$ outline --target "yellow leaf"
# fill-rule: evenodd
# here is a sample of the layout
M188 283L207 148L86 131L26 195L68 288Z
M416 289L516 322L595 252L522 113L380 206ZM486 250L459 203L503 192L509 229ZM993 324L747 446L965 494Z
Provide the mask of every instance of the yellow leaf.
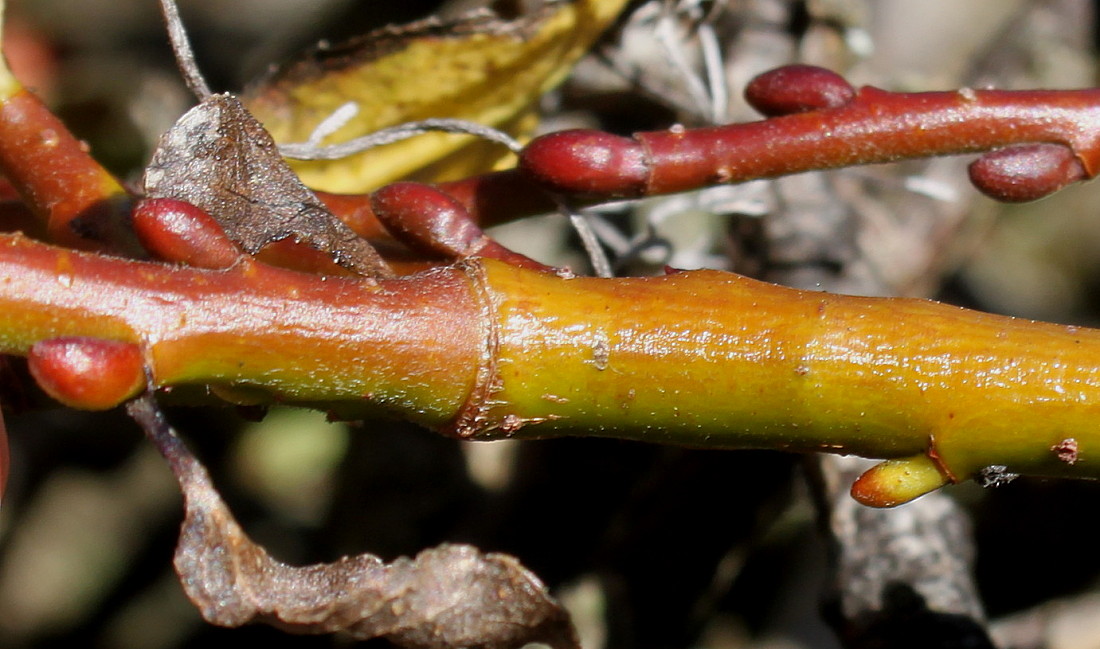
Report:
M355 100L360 110L355 118L323 142L336 144L399 123L430 118L460 118L503 129L516 128L541 94L560 82L603 30L613 21L628 0L546 0L537 11L509 22L484 12L447 24L432 19L397 28L386 28L340 46L317 49L308 57L283 68L244 95L243 101L280 143L305 142L317 125L342 104ZM506 153L496 146L491 154L483 146L466 161L451 155L471 143L471 136L430 133L337 161L293 162L293 166L308 186L334 192L364 192L405 176L447 157L445 175L468 174L489 170Z
M0 53L0 101L5 100L16 94L22 87L12 74L2 53ZM0 0L0 32L2 32L4 15L6 10L4 1Z

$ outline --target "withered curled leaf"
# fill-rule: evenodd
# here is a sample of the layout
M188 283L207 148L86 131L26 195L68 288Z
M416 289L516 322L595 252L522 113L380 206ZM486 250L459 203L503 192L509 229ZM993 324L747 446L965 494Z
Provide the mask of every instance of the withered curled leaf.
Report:
M540 581L514 558L500 554L485 554L468 545L444 545L423 551L413 559L401 558L387 564L368 553L330 563L296 567L278 562L244 533L215 489L206 470L168 426L152 397L147 395L128 404L128 411L168 460L184 494L185 515L174 563L187 595L210 623L233 627L258 621L297 633L325 633L344 631L357 639L384 638L410 649L451 649L459 647L510 649L538 641L559 649L579 647L567 614L549 595Z
M375 277L388 276L391 272L372 246L329 212L282 159L270 135L234 96L212 95L186 113L160 139L143 179L145 195L154 198L173 198L188 202L208 212L246 252L255 253L269 243L290 237L330 254L337 263L364 276Z

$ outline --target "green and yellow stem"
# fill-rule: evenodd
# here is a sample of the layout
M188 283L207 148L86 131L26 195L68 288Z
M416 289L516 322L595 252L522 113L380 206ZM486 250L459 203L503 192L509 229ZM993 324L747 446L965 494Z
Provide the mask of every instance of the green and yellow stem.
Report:
M983 314L923 300L859 298L793 290L715 271L679 273L656 279L563 279L483 262L484 287L494 317L496 348L487 397L468 415L458 431L475 436L498 428L524 438L566 430L696 446L776 448L898 458L930 453L949 480L963 480L987 465L1003 465L1022 473L1069 474L1087 472L1090 430L1100 410L1100 332ZM1072 437L1081 451L1071 465L1053 449ZM541 423L517 429L524 421Z
M0 236L0 353L26 354L36 341L77 336L136 343L143 347L145 359L158 385L199 384L254 385L266 388L275 399L303 402L338 402L368 410L388 410L430 426L442 426L462 402L473 383L481 343L477 310L463 271L447 270L425 274L415 282L391 282L384 290L353 280L285 271L244 258L227 270L206 270L117 259L47 246L18 235Z
M481 259L371 286L346 278L327 278L277 269L245 259L225 270L205 270L122 260L50 247L16 235L0 239L0 352L26 354L37 341L76 336L136 343L159 386L203 384L259 387L278 400L389 414L470 439L599 435L703 447L823 451L892 459L857 484L856 495L871 504L894 505L947 482L965 480L990 464L1025 474L1100 477L1094 449L1100 448L1100 331L993 316L922 300L858 298L792 290L717 271L683 272L662 277L624 279L566 278Z

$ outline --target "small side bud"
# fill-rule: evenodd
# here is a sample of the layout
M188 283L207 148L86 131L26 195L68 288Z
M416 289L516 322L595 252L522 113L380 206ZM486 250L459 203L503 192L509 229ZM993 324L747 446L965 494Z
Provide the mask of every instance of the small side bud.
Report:
M46 340L33 345L28 354L28 366L31 374L46 393L61 403L74 408L89 410L104 410L112 408L140 393L145 384L143 356L139 347L131 343L79 337L66 337Z
M371 197L371 206L376 216L393 236L403 243L420 252L452 258L461 258L471 254L471 250L484 235L480 228L474 223L463 205L447 194L431 186L412 182L400 182L385 186L375 191Z
M1004 202L1027 202L1042 198L1059 190L1072 183L1086 179L1088 175L1080 161L1069 147L1061 144L1042 143L1012 146L983 155L969 166L970 180L978 190L996 200Z
M242 254L214 218L201 209L185 201L167 198L148 198L142 200L134 207L132 215L134 230L140 242L150 253L163 260L187 264L198 268L219 269L230 267Z
M911 501L949 483L950 479L944 475L935 461L927 455L922 454L912 457L885 461L873 467L864 473L856 480L851 489L851 495L860 503L870 507L885 508L897 506Z
M371 195L372 210L378 219L395 238L415 251L452 260L459 260L474 256L493 258L524 267L540 270L553 270L503 246L489 237L472 218L463 204L450 195L432 186L413 182L399 182L382 187Z
M643 145L633 139L594 130L570 130L545 135L535 139L520 153L519 167L525 174L551 191L569 194L595 195L621 197L635 197L643 194L647 183L648 173Z
M837 73L820 67L805 65L789 65L763 73L752 80L746 87L744 95L748 103L761 114L771 117L845 106L857 96L855 88Z

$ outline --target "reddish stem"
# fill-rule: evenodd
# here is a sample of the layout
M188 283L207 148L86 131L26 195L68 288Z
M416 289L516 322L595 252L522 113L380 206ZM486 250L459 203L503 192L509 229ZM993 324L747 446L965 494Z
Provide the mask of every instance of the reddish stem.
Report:
M117 180L89 155L86 145L74 137L60 120L33 94L22 89L0 103L0 169L45 226L49 237L58 244L81 249L135 249L123 218L128 208L128 196Z
M678 192L718 183L738 182L837 167L988 150L1022 143L1055 143L1070 147L1089 178L1100 170L1100 90L1048 91L963 90L946 92L894 93L864 86L848 103L835 107L779 116L760 121L692 130L674 128L667 131L639 133L627 139L592 131L569 131L536 138L521 154L520 168L543 185L560 192L631 197Z
M0 237L0 341L5 353L27 353L35 343L52 338L89 337L135 344L144 349L144 361L158 384L250 382L259 377L273 386L275 394L299 401L338 400L377 410L417 401L423 411L413 418L438 427L462 404L473 380L484 336L477 304L471 296L470 280L464 269L445 269L419 276L417 280L389 280L378 285L358 279L321 277L274 268L245 256L227 270L213 270L140 262L76 252L9 235ZM383 367L410 378L394 388L393 376L378 374Z
M639 133L630 138L592 130L563 131L537 138L521 153L519 169L438 185L465 208L472 220L484 226L556 209L548 190L597 200L678 192L726 182L739 182L821 169L1004 148L981 159L971 174L979 189L998 200L1017 201L1038 198L1100 172L1100 90L1054 91L1005 91L964 89L950 92L894 93L868 87L856 90L835 72L809 66L787 66L758 76L745 90L748 101L771 118L760 121L702 129ZM385 236L370 206L369 197L320 194L329 206L364 237Z

